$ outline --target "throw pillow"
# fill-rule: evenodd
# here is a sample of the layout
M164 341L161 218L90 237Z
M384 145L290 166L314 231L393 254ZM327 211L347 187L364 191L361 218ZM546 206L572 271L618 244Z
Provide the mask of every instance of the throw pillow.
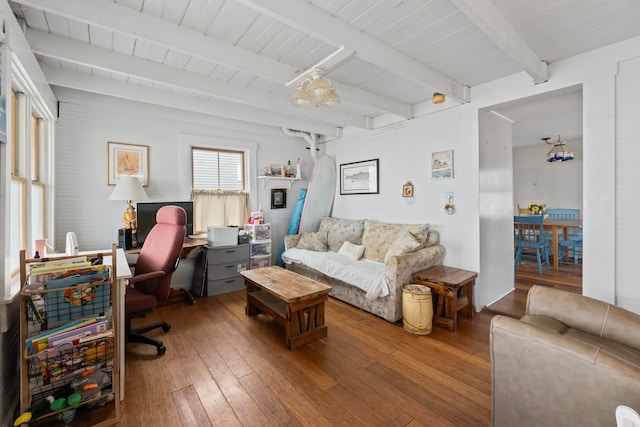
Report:
M311 251L322 252L326 252L327 248L327 242L325 233L315 232L304 232L300 234L300 238L296 247L300 249L306 249Z
M409 252L420 247L422 245L416 239L412 233L405 231L392 244L389 248L384 258L384 262L386 263L390 257L395 256L401 255Z
M364 220L353 220L330 217L322 217L318 231L326 233L327 241L327 247L329 251L338 252L345 240L358 245L362 244L362 237L364 226Z
M364 245L357 245L350 242L346 240L339 249L338 254L355 260L359 260L362 256L364 252Z

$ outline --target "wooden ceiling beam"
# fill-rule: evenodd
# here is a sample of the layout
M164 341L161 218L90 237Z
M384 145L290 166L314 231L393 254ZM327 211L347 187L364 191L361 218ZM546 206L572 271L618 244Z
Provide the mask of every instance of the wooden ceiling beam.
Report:
M327 43L331 44L337 47L343 46L354 51L358 57L387 71L434 91L445 95L460 102L470 102L470 92L469 88L420 63L406 55L366 34L345 22L305 2L297 0L234 0L236 1Z
M271 94L263 93L191 72L146 60L37 30L27 30L26 35L33 51L40 55L107 71L135 77L204 95L253 106L306 119L310 119L311 111L291 105L288 99L279 99ZM365 117L329 109L313 109L312 113L314 118L324 122L333 123L340 127L352 126L362 128L367 126Z
M513 60L526 72L530 75L536 84L545 82L549 79L547 64L538 57L524 40L521 36L496 8L490 0L451 0L454 5L465 15L501 49L507 55Z
M300 130L325 135L337 135L340 129L331 125L297 118L252 107L229 102L214 102L151 87L126 83L106 78L98 77L54 67L46 66L42 70L51 85L106 95L174 108L254 123Z
M41 10L136 38L214 63L220 64L282 83L290 81L292 77L303 71L295 67L235 46L163 20L106 0L57 0L53 2L49 0L15 0L15 2ZM411 118L407 114L413 110L410 105L345 84L340 84L342 100L357 104L366 105L382 111L406 118Z

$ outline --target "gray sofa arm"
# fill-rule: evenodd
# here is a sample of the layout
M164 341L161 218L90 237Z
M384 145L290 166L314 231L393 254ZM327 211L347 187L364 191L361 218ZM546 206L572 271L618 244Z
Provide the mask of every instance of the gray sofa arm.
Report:
M495 316L491 321L490 336L492 372L492 414L494 427L529 426L592 426L615 425L615 408L620 404L640 409L640 366L593 346L506 316Z
M295 248L300 238L300 234L295 234L293 235L286 235L284 236L284 240L285 250L293 248Z
M385 280L389 288L390 293L389 298L402 300L403 286L409 284L413 282L412 275L416 272L423 270L436 265L441 265L444 257L445 251L443 246L437 245L424 248L417 251L390 257L387 261L385 268Z
M640 315L631 312L607 303L577 294L562 291L544 286L533 286L529 291L527 298L527 306L526 310L527 316L542 316L554 319L572 328L640 350Z

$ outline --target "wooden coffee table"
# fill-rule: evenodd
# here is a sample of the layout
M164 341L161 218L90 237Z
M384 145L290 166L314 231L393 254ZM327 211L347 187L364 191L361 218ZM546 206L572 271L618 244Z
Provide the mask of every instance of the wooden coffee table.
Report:
M245 311L248 316L252 316L262 313L268 314L286 328L285 340L288 348L292 350L308 343L327 336L327 326L325 325L324 304L328 297L331 287L301 275L277 266L271 266L240 272L245 279L247 300Z

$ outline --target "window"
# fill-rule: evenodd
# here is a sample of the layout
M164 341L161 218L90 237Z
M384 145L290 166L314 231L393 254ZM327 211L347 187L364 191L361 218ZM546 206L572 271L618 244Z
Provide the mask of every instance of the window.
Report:
M194 203L194 233L201 233L206 232L208 226L242 226L247 220L249 213L249 195L245 189L245 152L239 151L192 147L192 171L193 175L192 188L192 199Z
M240 151L219 150L193 147L192 152L193 189L204 190L245 190L244 175L244 152Z
M17 74L13 82L14 88L11 95L11 128L9 134L11 149L11 185L10 220L11 228L9 232L10 242L10 259L9 264L12 276L19 273L19 254L22 249L27 249L27 256L33 256L33 241L37 239L47 239L50 231L47 227L51 218L47 215L48 181L52 160L48 155L52 137L52 120L49 115L41 114L43 105L37 95L29 91L30 85L25 83Z
M42 161L44 158L43 154L44 136L44 120L38 117L36 112L32 112L32 172L31 201L31 237L34 239L45 239L45 186L42 181L43 175L43 166Z
M25 171L26 167L25 160L27 151L25 141L26 128L24 129L25 117L22 113L26 107L26 97L23 93L19 93L12 91L11 103L12 115L11 145L12 149L11 202L11 217L10 221L11 225L10 238L10 265L12 274L17 274L19 267L19 252L26 247L26 208L27 181Z

